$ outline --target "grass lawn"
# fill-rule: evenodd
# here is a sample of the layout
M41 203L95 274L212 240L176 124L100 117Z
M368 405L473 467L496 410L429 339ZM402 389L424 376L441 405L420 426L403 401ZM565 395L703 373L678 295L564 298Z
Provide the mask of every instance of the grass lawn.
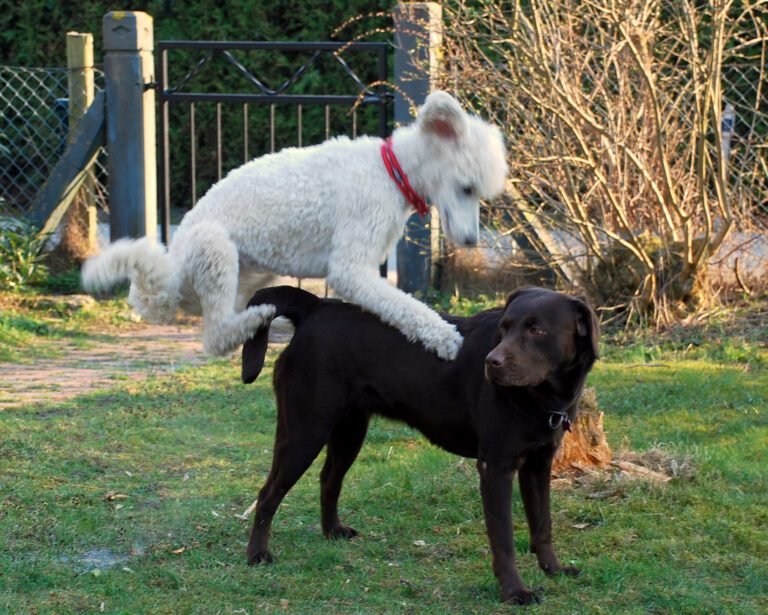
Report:
M239 357L136 383L116 382L114 388L67 401L0 411L0 613L374 613L506 613L515 609L501 603L490 560L473 462L445 454L405 427L376 419L359 459L347 477L340 515L362 535L353 541L326 541L319 531L318 474L322 457L285 499L274 521L272 549L277 561L272 566L246 567L245 550L251 521L236 518L253 500L270 467L275 410L271 392L271 367L277 352L271 349L268 367L253 386L239 383ZM537 613L767 613L768 607L768 356L764 332L729 338L607 346L588 381L596 390L611 448L641 452L654 448L694 469L663 485L604 479L553 491L554 535L561 559L583 568L580 578L546 578L527 551L528 538L517 491L515 497L516 541L521 572L528 585L544 587L544 599ZM33 325L45 320L27 312L22 322L23 336L48 336ZM5 360L24 360L24 348L6 352ZM7 340L19 335L18 326L6 319Z

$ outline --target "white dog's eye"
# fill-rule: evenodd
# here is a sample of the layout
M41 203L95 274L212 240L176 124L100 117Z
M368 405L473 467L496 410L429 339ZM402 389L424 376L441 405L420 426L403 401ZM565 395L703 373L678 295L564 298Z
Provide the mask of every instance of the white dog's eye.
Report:
M474 192L474 188L470 185L467 185L462 187L462 192L467 196L472 196Z

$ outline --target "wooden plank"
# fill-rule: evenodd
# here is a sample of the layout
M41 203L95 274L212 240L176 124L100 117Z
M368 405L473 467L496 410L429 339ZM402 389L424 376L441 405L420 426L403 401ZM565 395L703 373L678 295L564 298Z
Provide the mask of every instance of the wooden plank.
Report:
M66 38L69 102L69 143L74 137L78 124L93 102L95 93L94 70L93 35L89 33L67 32ZM98 246L97 234L98 228L96 196L96 182L91 168L90 177L85 178L80 189L81 200L71 212L67 222L68 228L62 239L68 246L67 252L73 255L86 256L96 251Z
M59 201L48 215L40 230L40 234L46 234L53 233L59 225L62 219L77 195L79 190L92 178L89 168L94 164L99 152L97 150L93 155L86 165L67 186L62 193Z
M96 94L94 101L80 122L71 142L33 202L31 210L33 222L40 228L51 228L50 219L55 212L60 220L67 207L61 207L63 197L70 196L67 206L70 204L76 192L71 190L74 181L83 170L89 167L105 140L105 126L104 122L105 94L102 90Z

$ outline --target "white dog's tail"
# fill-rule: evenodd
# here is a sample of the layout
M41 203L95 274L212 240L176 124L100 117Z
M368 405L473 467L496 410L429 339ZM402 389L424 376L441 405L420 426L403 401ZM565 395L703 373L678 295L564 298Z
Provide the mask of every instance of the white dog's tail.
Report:
M173 321L179 302L179 283L176 269L170 257L163 246L158 245L146 238L137 240L123 239L117 241L97 255L87 260L82 268L81 275L83 288L90 292L109 289L121 282L131 280L129 302L142 317L151 322L164 323Z

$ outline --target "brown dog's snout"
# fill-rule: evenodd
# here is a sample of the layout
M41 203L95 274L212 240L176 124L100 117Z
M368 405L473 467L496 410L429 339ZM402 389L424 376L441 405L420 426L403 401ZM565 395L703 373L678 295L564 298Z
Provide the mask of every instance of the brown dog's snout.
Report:
M485 361L486 366L494 368L497 368L502 366L506 358L499 351L498 353L498 349L495 349L486 356Z

